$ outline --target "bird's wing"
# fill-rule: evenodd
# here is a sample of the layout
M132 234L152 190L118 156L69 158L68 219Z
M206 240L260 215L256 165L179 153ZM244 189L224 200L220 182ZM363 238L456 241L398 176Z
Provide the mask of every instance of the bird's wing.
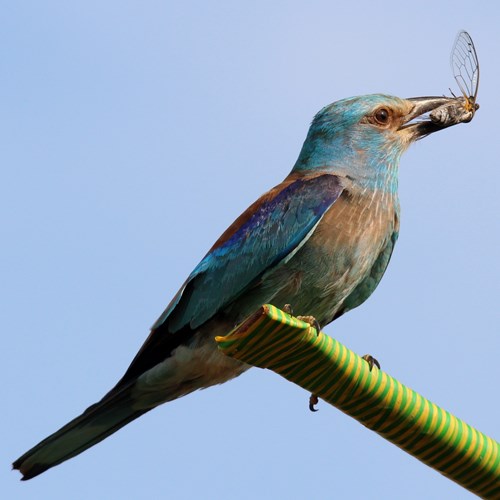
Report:
M229 227L194 270L167 308L153 326L151 333L134 359L118 386L127 383L165 359L175 347L187 340L186 335L204 323L235 300L268 270L291 255L306 241L324 214L340 195L343 189L339 177L329 174L315 175L286 180L264 195L252 205Z
M169 331L175 331L185 326L195 329L206 321L245 291L250 284L267 270L276 265L303 243L329 207L335 202L342 190L339 179L332 175L321 175L313 178L300 178L269 196L265 196L247 210L236 222L236 227L231 227L219 240L190 275L174 307L169 307L154 325L153 329L158 327L168 319Z

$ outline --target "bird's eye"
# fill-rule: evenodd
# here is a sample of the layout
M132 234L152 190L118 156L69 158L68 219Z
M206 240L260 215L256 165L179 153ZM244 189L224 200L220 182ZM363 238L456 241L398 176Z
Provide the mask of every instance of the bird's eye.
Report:
M390 119L390 111L386 108L379 108L374 114L374 119L377 124L382 125L386 125L389 123Z

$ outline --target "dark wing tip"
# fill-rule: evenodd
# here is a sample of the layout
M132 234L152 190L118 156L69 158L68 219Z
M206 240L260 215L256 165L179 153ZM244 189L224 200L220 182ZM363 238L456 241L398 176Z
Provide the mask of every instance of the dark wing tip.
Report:
M20 458L13 462L12 467L13 470L18 470L22 474L21 481L26 481L35 477L41 474L47 470L51 466L43 464L35 464L28 467L25 463L24 457L20 457Z

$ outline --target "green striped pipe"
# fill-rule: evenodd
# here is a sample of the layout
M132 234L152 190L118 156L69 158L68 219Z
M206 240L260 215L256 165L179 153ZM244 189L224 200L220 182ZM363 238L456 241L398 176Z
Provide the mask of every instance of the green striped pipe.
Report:
M215 337L220 350L225 354L251 365L272 370L328 402L421 461L480 497L491 499L500 499L500 444L436 405L375 367L370 371L366 361L334 339L322 333L318 334L310 325L291 316L271 305L265 305L225 337Z

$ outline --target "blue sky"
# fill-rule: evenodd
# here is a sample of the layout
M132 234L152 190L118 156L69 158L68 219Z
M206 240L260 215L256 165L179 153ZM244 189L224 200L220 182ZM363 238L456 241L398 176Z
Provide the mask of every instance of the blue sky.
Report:
M154 322L189 273L227 225L258 196L284 178L295 161L313 115L325 104L352 95L381 92L402 96L439 95L456 88L449 65L449 53L458 29L467 29L475 41L481 65L480 110L471 124L454 127L419 142L403 157L400 170L401 234L388 272L370 300L325 329L359 354L373 353L388 373L484 432L499 439L500 405L498 394L499 321L500 169L498 165L499 9L492 1L474 11L468 2L420 2L408 8L402 2L295 2L25 1L4 4L0 37L2 181L0 185L0 215L4 243L0 247L3 399L0 481L4 498L29 499L147 498L292 499L366 498L411 499L471 498L470 494L323 402L315 415L307 410L308 394L270 372L254 369L229 384L193 394L149 413L86 453L25 484L9 469L11 461L101 397L123 373Z

